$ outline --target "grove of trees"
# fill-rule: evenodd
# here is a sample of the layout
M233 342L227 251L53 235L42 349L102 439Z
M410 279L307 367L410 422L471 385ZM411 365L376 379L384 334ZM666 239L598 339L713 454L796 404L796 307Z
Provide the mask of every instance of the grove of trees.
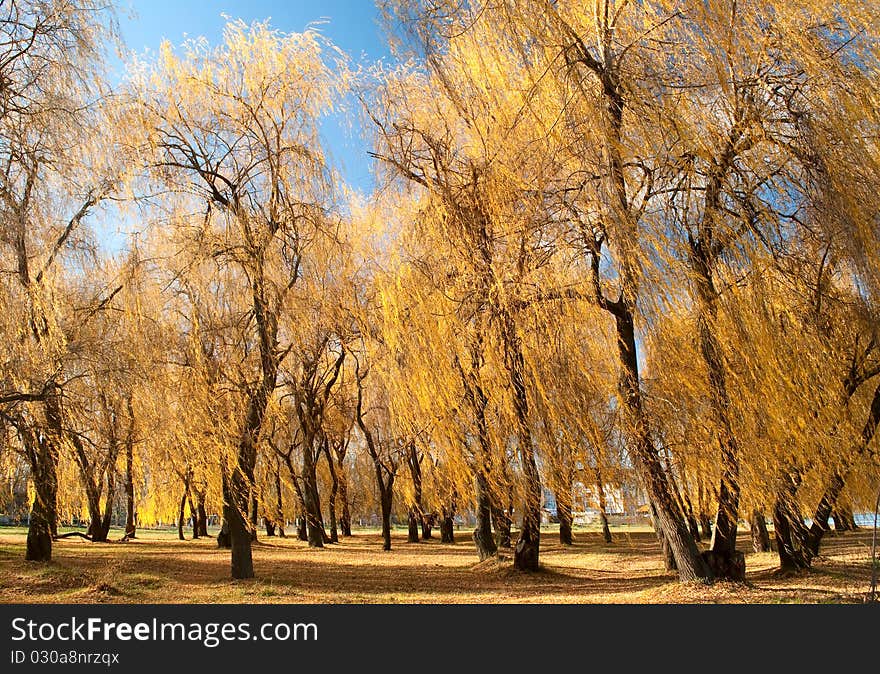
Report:
M49 561L60 523L86 520L89 541L107 542L112 521L122 512L125 539L137 537L138 524L193 522L192 537L207 536L209 516L222 521L217 544L230 548L232 578L253 577L252 543L258 535L298 535L317 548L351 535L355 514L376 513L389 551L393 516L407 519L411 543L435 534L452 543L456 514L474 518L475 558L488 559L509 546L517 570L539 569L543 494L555 493L561 543L571 544L574 483L598 485L605 540L611 543L602 484L630 479L643 492L668 566L683 581L743 580L746 563L736 535L748 521L757 548L768 549L769 520L782 571L809 569L828 531L853 527L853 511L872 509L880 483L876 433L880 420L880 14L869 0L383 0L379 3L396 57L393 63L356 63L316 29L286 34L265 23L229 22L219 45L199 38L132 62L121 82L108 76L108 58L118 39L113 10L102 0L6 0L0 6L0 453L6 484L27 484L27 560ZM323 143L320 124L333 113L364 129L376 187L365 195L346 185ZM108 245L107 230L127 231L122 244Z

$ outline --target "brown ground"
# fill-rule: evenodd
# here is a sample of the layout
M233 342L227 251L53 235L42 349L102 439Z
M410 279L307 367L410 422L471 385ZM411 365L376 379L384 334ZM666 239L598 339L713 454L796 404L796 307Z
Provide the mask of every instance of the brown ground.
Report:
M229 550L218 550L214 538L177 542L176 532L139 530L138 539L127 543L94 544L76 537L55 542L53 563L47 565L24 562L25 529L4 528L0 530L0 603L433 603L846 603L863 601L870 584L871 535L868 529L827 538L811 572L791 577L778 577L775 553L747 554L747 583L718 583L710 587L679 584L674 575L664 571L657 541L649 530L630 528L616 530L614 543L606 546L597 532L577 532L574 547L559 546L555 532L547 531L542 534L542 573L522 574L510 569L510 551L505 551L506 560L479 563L465 530L456 533L459 544L441 545L437 540L407 545L404 532L395 532L393 552L381 552L378 534L365 532L325 549L311 549L296 539L261 538L254 551L257 580L232 582L229 578ZM750 543L743 535L739 548L749 550Z

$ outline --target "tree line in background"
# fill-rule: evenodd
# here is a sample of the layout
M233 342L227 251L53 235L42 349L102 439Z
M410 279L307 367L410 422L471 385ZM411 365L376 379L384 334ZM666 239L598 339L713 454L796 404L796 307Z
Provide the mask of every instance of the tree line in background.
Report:
M411 542L429 534L435 513L446 541L456 513L470 513L480 560L512 545L515 568L537 570L543 490L555 493L562 543L572 543L572 485L617 481L634 480L644 492L667 565L683 581L744 578L745 563L735 535L745 519L764 547L771 518L782 570L808 569L831 525L845 529L878 489L877 427L880 422L878 311L880 182L878 14L866 0L751 1L390 0L380 3L397 57L395 64L357 64L316 30L286 35L263 23L230 22L219 46L198 39L132 63L123 82L110 86L105 58L117 39L112 11L95 0L11 0L0 5L0 459L8 475L27 475L31 500L26 558L48 561L60 519L87 513L89 540L106 541L116 507L126 511L125 538L136 536L136 518L181 522L188 505L197 535L206 535L208 513L223 515L219 544L230 547L233 578L254 576L251 546L261 516L271 536L296 512L309 545L321 547L351 533L352 512L379 511L385 549L391 549L391 513L406 510ZM367 130L377 175L374 193L361 195L345 187L321 143L320 124L330 114L356 117ZM110 248L99 233L119 227L130 233L123 245Z

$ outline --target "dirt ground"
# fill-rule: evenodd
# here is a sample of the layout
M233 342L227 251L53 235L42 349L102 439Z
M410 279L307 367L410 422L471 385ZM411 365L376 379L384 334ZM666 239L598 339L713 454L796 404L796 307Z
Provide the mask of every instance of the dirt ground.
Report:
M0 603L421 603L851 603L863 601L869 588L871 572L871 531L864 529L827 538L811 572L785 577L776 574L776 553L747 553L747 583L717 583L711 587L679 584L675 575L664 571L657 540L649 530L621 527L614 531L615 543L606 546L597 531L576 531L574 546L561 546L553 529L542 531L541 572L527 575L511 569L512 550L503 550L501 559L479 563L467 531L456 531L457 544L441 544L437 539L408 545L405 531L395 531L392 551L383 553L377 532L360 532L336 545L314 550L294 538L262 538L254 547L256 580L236 581L229 580L229 550L218 550L214 538L178 541L174 531L140 530L137 539L126 543L94 544L76 537L57 541L53 548L54 561L48 565L24 562L25 529L0 528ZM751 550L747 531L739 542L740 549Z

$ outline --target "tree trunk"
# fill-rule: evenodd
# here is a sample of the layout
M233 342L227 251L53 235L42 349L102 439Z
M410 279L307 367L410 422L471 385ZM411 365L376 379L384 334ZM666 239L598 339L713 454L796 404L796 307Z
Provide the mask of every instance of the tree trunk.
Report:
M306 518L304 515L300 515L300 516L297 520L297 534L298 540L306 542L309 540L308 533Z
M603 539L606 544L611 544L613 540L607 515L606 497L601 470L597 462L595 473L597 484L599 512L602 529ZM652 515L652 522L654 521Z
M810 568L810 560L801 548L797 539L797 535L793 533L791 525L792 523L783 500L777 499L773 510L774 533L776 541L781 572L796 572Z
M393 493L392 491L394 478L390 475L386 485L380 485L381 514L382 524L383 551L389 551L392 549L391 545L391 517Z
M558 489L556 494L557 510L557 517L559 521L559 538L562 545L573 545L572 526L572 514L571 487L570 482L568 485L564 485Z
M189 490L188 485L188 481L185 481L184 486L184 490L180 501L178 519L178 534L179 540L183 541L186 540L184 534L185 508Z
M430 528L426 529L426 520L422 506L422 483L421 460L415 442L409 442L407 454L407 461L413 486L413 500L408 515L408 542L413 543L419 542L420 538L419 528L422 528L422 536L426 539L430 538Z
M516 422L517 448L524 480L524 505L519 537L514 550L514 568L524 571L539 571L540 529L542 489L530 426L528 401L525 377L525 365L521 342L513 316L506 310L500 311L505 366L513 395L513 405Z
M771 547L769 535L763 511L757 509L753 509L750 525L752 543L754 552L767 552L771 551Z
M205 507L206 487L204 487L200 490L195 488L196 498L196 509L198 525L198 529L200 537L208 538L208 519Z
M336 461L337 461L336 472L338 483L338 500L341 504L341 515L339 521L339 525L342 536L349 537L352 535L351 528L351 518L350 507L348 499L347 479L344 462L347 450L348 440L346 440L335 447Z
M131 428L126 443L125 480L124 487L126 502L126 519L124 535L125 539L132 539L136 537L136 521L135 498L133 472L133 440ZM133 417L130 398L129 400L129 414ZM129 422L133 425L133 420Z
M702 538L711 539L712 527L712 523L707 511L706 496L706 492L705 487L701 479L699 479L698 495L699 503L699 521L702 531Z
M490 492L485 470L481 467L476 472L474 480L476 507L476 527L473 533L473 539L476 545L478 554L481 561L493 556L497 553L497 547L492 532L490 519L492 515L491 511Z
M634 436L629 444L644 487L656 512L657 527L662 533L675 560L679 578L682 582L695 581L712 581L712 571L701 555L671 492L667 476L652 441L646 417L642 408L636 345L632 313L625 303L615 303L615 311L618 352L621 365L620 387L627 424Z
M192 535L193 541L201 537L198 512L193 499L192 494L194 490L190 481L187 491L187 497L192 523L192 529L193 533Z
M100 507L100 490L93 484L87 486L87 503L90 519L90 523L87 532L87 534L92 542L106 542L107 538L103 528L103 519Z
M738 511L740 495L739 474L739 449L729 416L730 401L722 352L715 331L717 316L717 295L712 276L712 262L709 251L699 243L710 244L702 239L692 244L691 263L697 288L696 296L698 311L697 322L702 359L707 369L711 405L716 424L721 454L722 473L718 494L718 504L710 549L721 568L731 569L734 574L739 565L735 564ZM707 194L707 200L712 199L712 195ZM739 576L731 580L743 580Z
M309 547L322 548L327 537L323 524L320 501L317 484L316 465L316 460L312 444L304 443L302 450L302 456L303 502L307 524L308 538Z
M275 537L276 528L274 522L268 517L264 518L265 522L266 533L267 537Z
M657 516L656 510L651 503L650 510L650 518L652 526L658 541L661 547L661 554L663 558L665 571L677 571L676 560L671 547L665 537Z
M455 543L454 532L454 521L455 505L453 504L448 508L444 506L441 509L440 531L441 533L441 543L453 544Z
M29 430L23 434L30 465L35 494L30 514L25 557L27 561L51 562L54 523L56 518L57 480L57 467L58 457L57 448L52 438L42 433L36 433ZM47 416L51 407L47 401Z
M338 526L336 510L336 503L338 491L338 480L333 458L331 453L329 441L326 439L323 447L328 466L329 473L331 478L331 492L328 504L330 533L328 543L338 543Z
M279 537L284 538L286 537L284 526L285 522L282 495L282 485L280 475L280 466L276 462L276 468L274 477L275 481L276 501L276 516L278 532Z
M418 509L413 505L408 512L408 543L418 543L420 540L420 519Z
M338 498L342 505L342 513L340 519L340 528L342 536L347 537L352 537L350 505L348 501L347 484L347 478L341 471L339 474L339 487Z

